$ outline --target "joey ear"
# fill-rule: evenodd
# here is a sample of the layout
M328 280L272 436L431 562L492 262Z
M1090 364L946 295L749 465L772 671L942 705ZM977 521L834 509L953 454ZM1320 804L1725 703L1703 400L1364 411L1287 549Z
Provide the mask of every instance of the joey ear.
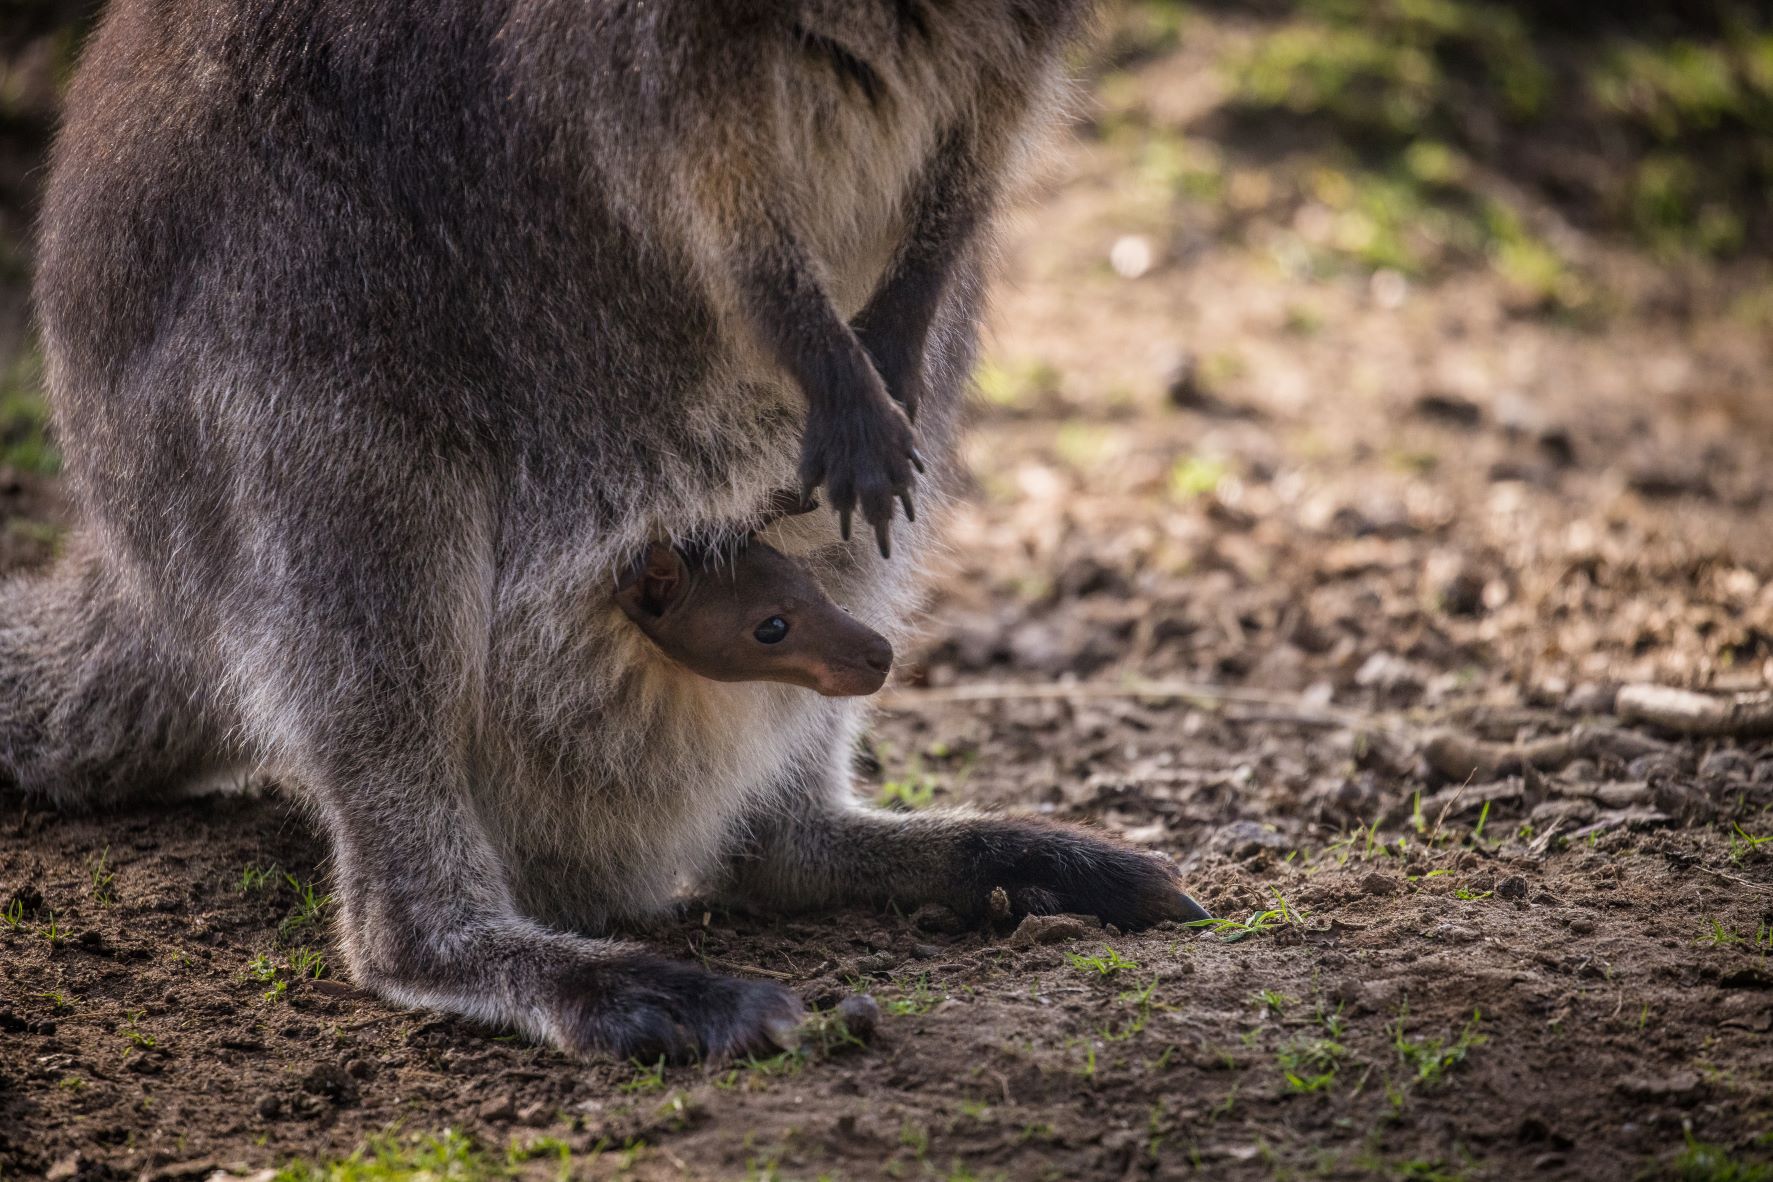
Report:
M641 582L643 604L656 615L662 615L679 600L687 589L689 580L686 563L676 548L666 544L655 543L650 546L645 559Z
M618 588L617 599L631 616L639 612L654 617L660 616L677 603L687 589L689 581L686 563L675 548L666 543L651 543L647 551Z

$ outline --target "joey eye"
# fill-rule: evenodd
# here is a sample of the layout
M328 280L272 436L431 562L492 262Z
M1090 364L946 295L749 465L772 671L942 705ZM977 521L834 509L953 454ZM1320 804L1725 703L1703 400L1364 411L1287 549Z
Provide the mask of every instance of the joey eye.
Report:
M789 623L780 616L773 616L759 624L754 631L754 638L762 644L775 644L785 638L789 631Z

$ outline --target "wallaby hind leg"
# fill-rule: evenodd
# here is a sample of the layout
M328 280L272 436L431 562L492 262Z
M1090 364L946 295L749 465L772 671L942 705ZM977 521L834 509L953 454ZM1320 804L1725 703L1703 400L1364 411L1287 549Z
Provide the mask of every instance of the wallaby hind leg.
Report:
M51 569L0 583L0 780L62 807L84 807L181 787L225 761L220 732L204 703L203 686L190 663L176 652L159 629L145 624L120 582L91 541L77 533Z
M308 764L306 774L334 843L336 888L342 903L337 933L354 981L394 1002L456 1012L495 1025L510 1026L570 1052L647 1060L721 1058L790 1046L802 1010L798 997L780 985L719 976L692 965L652 956L622 942L584 937L547 927L518 913L504 869L470 808L465 758L411 709L385 698L376 703L376 721L399 728L384 739L349 743Z
M995 888L1003 888L1011 915L1067 913L1089 914L1129 931L1171 920L1186 922L1208 919L1207 913L1181 889L1175 869L1161 858L1084 827L1041 819L989 815L956 808L904 814L861 805L854 798L847 771L850 731L841 727L835 742L806 766L791 769L771 806L750 819L717 887L729 898L761 908L802 908L862 903L944 903L970 919L986 916Z
M249 720L314 797L333 844L339 941L355 982L401 1004L429 1006L520 1029L570 1051L629 1057L683 1059L761 1051L788 1039L802 1009L795 995L775 983L738 980L645 954L631 946L550 928L519 912L511 872L489 839L475 801L500 773L485 744L487 650L491 628L493 518L471 475L405 469L379 461L375 474L299 485L308 504L287 504L273 537L303 561L261 564L290 573L242 598L250 603L276 594L279 610L240 621L246 678L259 689Z

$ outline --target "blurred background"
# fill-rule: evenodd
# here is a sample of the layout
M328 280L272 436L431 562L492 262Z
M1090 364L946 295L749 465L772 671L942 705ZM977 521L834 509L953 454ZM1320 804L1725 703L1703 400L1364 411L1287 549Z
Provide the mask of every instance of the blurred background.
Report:
M1299 0L1289 3L1139 3L1110 8L1103 40L1083 63L1076 127L1054 144L1007 235L972 447L977 486L959 513L915 682L977 706L941 710L931 698L882 726L913 796L1041 803L1185 849L1230 817L1289 833L1407 811L1419 768L1368 725L1329 734L1275 728L1312 710L1491 718L1503 738L1541 707L1570 718L1607 710L1613 685L1638 680L1746 691L1773 681L1773 21L1749 4ZM1252 729L1109 696L1031 701L1006 687L1074 680L1102 688L1167 677L1241 693Z

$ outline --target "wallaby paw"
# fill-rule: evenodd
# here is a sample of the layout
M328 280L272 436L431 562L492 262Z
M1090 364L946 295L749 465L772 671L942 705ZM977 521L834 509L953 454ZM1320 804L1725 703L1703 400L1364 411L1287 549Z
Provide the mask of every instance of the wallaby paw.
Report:
M924 391L924 381L920 367L912 366L903 370L887 381L889 393L904 412L911 423L916 425L918 408L921 403Z
M896 311L871 306L860 313L852 325L858 339L869 356L888 393L914 425L925 388L923 368L926 331L912 331L910 324L919 320L902 309Z
M925 388L920 351L915 348L902 346L897 343L877 342L864 335L862 339L889 394L903 411L910 422L915 424Z
M796 993L776 983L720 976L685 963L636 955L589 964L568 974L560 983L558 1010L551 1025L562 1047L574 1053L653 1062L662 1057L672 1063L721 1060L753 1054L768 1055L798 1046L805 1007Z
M838 514L842 537L849 540L853 515L859 509L865 521L872 526L882 558L891 557L890 535L896 500L903 508L907 522L916 520L912 496L916 474L924 465L914 446L912 429L904 412L890 400L882 397L857 403L842 410L812 415L805 426L799 470L803 500L810 499L814 491L823 485L828 503Z
M1165 859L1080 827L1018 817L984 824L968 836L964 853L972 864L971 885L978 893L967 909L993 919L1012 920L1030 914L1070 913L1092 915L1123 930L1144 929L1166 921L1193 922L1212 918L1196 901L1182 891L1176 871Z

